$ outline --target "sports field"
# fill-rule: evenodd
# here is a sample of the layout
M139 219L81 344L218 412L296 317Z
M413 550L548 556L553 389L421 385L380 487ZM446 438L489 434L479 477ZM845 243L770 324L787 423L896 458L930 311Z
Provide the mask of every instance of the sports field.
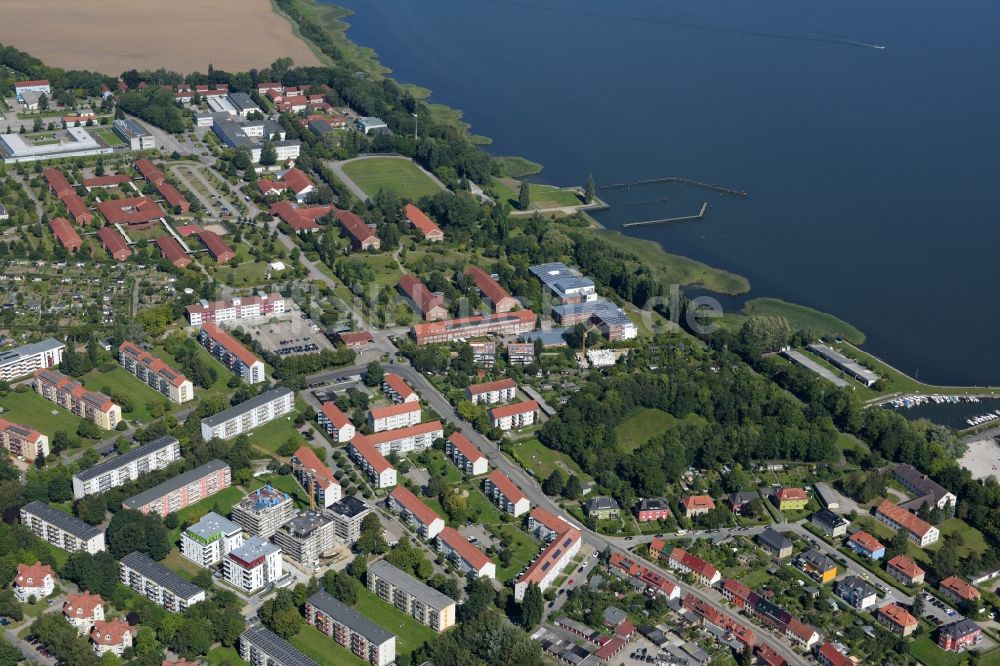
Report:
M368 196L373 196L381 190L385 190L409 201L415 201L421 197L432 195L440 191L439 186L408 158L396 157L381 157L354 160L343 164L344 173L360 187Z
M50 65L71 69L85 69L115 76L131 68L139 70L164 68L184 73L207 71L210 64L217 69L240 71L267 66L279 57L291 57L297 65L319 65L319 60L306 42L295 35L288 20L273 11L269 0L177 0L167 3L137 0L47 0L42 7L34 0L4 0L3 7L4 20L0 20L0 42L26 51Z

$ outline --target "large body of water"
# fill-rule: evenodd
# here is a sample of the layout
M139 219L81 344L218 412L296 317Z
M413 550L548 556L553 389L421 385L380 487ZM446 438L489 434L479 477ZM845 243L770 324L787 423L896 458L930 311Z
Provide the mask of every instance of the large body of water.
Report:
M997 352L1000 226L994 197L1000 152L1000 86L995 84L1000 57L1000 3L976 0L956 4L918 0L624 0L334 0L354 11L348 37L375 50L397 79L432 88L434 100L462 109L475 132L493 137L495 154L520 154L545 164L541 179L556 184L581 184L592 171L598 184L670 176L695 178L751 192L745 200L674 187L605 195L614 208L598 217L610 229L630 220L690 214L706 199L715 206L699 223L636 230L635 235L659 241L667 250L748 276L755 296L775 296L837 314L868 334L867 348L922 380L945 384L1000 384L1000 356ZM629 200L664 197L668 203L644 207L624 205Z

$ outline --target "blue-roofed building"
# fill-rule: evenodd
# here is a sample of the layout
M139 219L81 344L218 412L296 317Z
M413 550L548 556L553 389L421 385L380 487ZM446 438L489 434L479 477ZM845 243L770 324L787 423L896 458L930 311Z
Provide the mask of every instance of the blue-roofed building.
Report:
M574 303L597 300L597 295L593 281L567 266L561 262L553 262L529 267L530 272L538 278L542 283L561 303Z

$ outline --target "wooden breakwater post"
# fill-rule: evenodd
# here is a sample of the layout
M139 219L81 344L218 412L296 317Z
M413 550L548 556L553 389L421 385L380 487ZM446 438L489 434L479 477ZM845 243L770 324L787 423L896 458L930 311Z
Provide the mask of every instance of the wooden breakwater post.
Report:
M709 190L728 195L742 197L748 197L748 192L734 189L719 185L681 177L666 177L664 178L649 179L629 182L617 183L601 186L600 190L627 190L635 188L670 184L673 183L678 183Z
M685 216L659 219L636 222L625 223L622 228L629 228L683 222L700 220L704 218L707 212L709 206L708 202L704 202L698 214Z

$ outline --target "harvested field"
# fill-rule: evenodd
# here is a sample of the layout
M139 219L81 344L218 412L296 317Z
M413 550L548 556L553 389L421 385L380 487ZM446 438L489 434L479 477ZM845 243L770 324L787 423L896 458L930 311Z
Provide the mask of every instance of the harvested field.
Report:
M217 69L236 71L265 67L279 57L291 57L297 65L318 65L319 60L307 43L295 35L288 20L273 12L269 0L178 0L168 3L145 0L49 0L44 5L44 20L23 20L40 12L39 5L35 0L5 0L0 7L0 42L23 50L51 65L71 69L87 69L115 75L132 68L140 70L164 68L184 73L195 71L206 72L210 63Z

